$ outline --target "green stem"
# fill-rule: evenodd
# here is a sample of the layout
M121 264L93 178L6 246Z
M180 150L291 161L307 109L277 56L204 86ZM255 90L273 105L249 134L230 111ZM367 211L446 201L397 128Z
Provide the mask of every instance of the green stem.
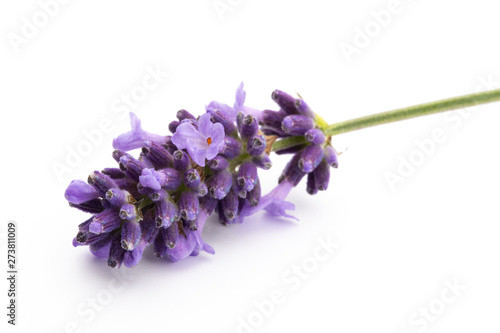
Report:
M302 144L307 142L304 136L290 136L292 137L287 137L279 140L275 142L272 146L272 150L274 151L278 151L287 148Z
M451 98L423 104L408 107L385 112L375 114L329 125L324 128L325 135L332 136L374 126L395 122L403 120L442 112L457 109L468 107L476 105L500 101L500 89L487 91L458 97ZM274 143L278 144L279 142Z

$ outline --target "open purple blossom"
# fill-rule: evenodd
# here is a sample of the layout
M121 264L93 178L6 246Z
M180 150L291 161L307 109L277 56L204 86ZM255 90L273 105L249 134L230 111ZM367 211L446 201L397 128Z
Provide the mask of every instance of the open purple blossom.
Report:
M294 204L285 200L289 193L302 179L307 178L307 191L310 195L327 189L330 177L330 169L338 166L337 154L317 121L317 116L304 101L277 90L271 96L280 108L276 111L253 109L245 105L246 94L242 83L238 86L234 106L214 101L206 105L206 113L197 118L185 109L176 112L177 119L167 126L173 136L163 136L146 132L135 114L130 114L132 130L113 139L114 151L112 155L119 166L92 172L86 182L79 180L71 181L64 195L70 206L93 215L78 226L78 232L73 241L74 247L89 246L91 253L100 258L106 258L110 268L133 267L138 264L148 246L152 246L156 257L175 262L204 252L214 254L214 249L203 240L202 233L208 217L213 213L217 214L221 223L227 225L243 222L244 218L263 210L272 215L295 219L289 212L295 209ZM276 154L294 154L283 171L277 186L266 195L262 195L262 182L258 170L269 170L272 165L270 156L275 140L286 137L295 137L297 144L276 148ZM141 147L139 156L135 157L126 152Z
M243 112L247 114L251 115L260 122L263 116L263 112L257 109L249 107L244 104L246 99L246 93L244 89L244 84L245 83L241 82L236 91L234 105L230 106L226 104L215 101L210 102L206 107L206 111L209 113L220 112L231 121L235 123L238 112Z
M262 121L263 114L260 110L253 108L244 105L246 98L246 92L244 89L244 84L245 83L241 82L236 92L236 96L234 105L234 109L238 112L244 112L245 114L249 114L253 116L258 122Z
M266 211L270 214L274 216L279 216L293 219L298 220L297 218L287 213L286 211L291 210L291 211L295 210L295 205L292 203L285 200L291 190L294 186L293 183L288 180L284 180L278 185L269 193L261 198L259 204L252 207L251 204L246 203L240 213L240 218L242 219L246 216L252 215L262 210Z
M192 160L200 166L205 166L205 159L212 160L224 147L224 127L219 123L212 123L210 114L205 114L200 116L197 123L198 127L196 129L192 122L189 121L183 122L178 126L175 133L172 137L172 141L178 149L186 149L188 152Z
M131 131L122 134L113 140L113 148L118 149L125 151L136 149L142 147L145 141L151 141L161 143L165 143L166 137L144 131L141 126L141 120L132 112L130 112Z

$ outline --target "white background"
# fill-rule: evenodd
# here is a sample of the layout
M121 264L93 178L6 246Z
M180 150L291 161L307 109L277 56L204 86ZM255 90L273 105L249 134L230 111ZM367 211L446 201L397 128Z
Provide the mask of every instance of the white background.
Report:
M184 332L236 332L242 320L253 323L240 332L462 332L499 330L500 292L500 214L499 104L486 105L469 112L433 116L337 136L332 143L342 154L339 169L333 172L330 189L311 198L302 184L290 194L301 222L276 219L260 213L241 224L223 228L213 217L204 231L204 239L216 249L215 257L205 253L174 264L158 260L148 251L136 269L121 269L124 288L103 261L94 259L86 247L72 248L71 241L87 214L69 208L62 193L72 179L86 179L89 172L113 165L111 139L129 128L128 119L115 112L117 100L141 84L150 67L170 74L134 108L146 130L164 134L177 109L185 108L198 115L212 99L232 104L238 82L245 81L248 105L258 108L276 108L269 96L275 88L302 95L329 123L485 89L500 88L499 6L493 1L401 1L397 11L381 29L370 13L388 9L390 1L307 1L221 0L231 8L219 16L211 1L69 1L16 48L10 40L23 34L23 27L43 10L37 1L3 1L0 6L0 94L2 158L2 268L6 263L5 226L10 219L18 223L19 266L18 325L14 328L6 324L7 285L4 277L1 286L1 325L15 332L133 332L149 330ZM53 165L67 164L68 151L87 141L83 131L98 131L102 120L108 118L113 129L91 146L88 154L58 177ZM336 241L341 245L314 267L314 254L320 239ZM391 188L386 179L388 171L398 176L398 166L411 157L418 163ZM274 185L287 158L279 157L273 169L261 175L268 190ZM433 131L441 131L443 138L425 156L414 142L432 139ZM267 304L273 290L283 291L282 303L267 308L265 318L254 303ZM290 282L292 266L305 263L310 273L297 284ZM348 60L340 46L354 43L356 37L359 48ZM467 287L456 295L447 289L447 281ZM362 45L358 31L370 27L372 36ZM418 314L431 306L429 320ZM88 304L97 298L96 310Z

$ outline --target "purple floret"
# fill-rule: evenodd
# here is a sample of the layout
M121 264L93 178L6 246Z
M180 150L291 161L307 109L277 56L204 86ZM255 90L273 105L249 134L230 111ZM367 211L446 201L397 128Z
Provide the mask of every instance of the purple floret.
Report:
M135 149L142 147L145 141L151 141L161 143L166 143L166 137L144 131L141 126L141 122L139 118L132 112L130 112L131 131L122 134L113 140L113 147L120 150L127 151Z
M212 123L210 114L201 115L198 121L198 129L195 128L191 122L182 122L177 128L176 132L172 137L172 141L178 149L186 149L194 162L201 166L205 166L205 159L212 160L224 147L224 127L219 123Z

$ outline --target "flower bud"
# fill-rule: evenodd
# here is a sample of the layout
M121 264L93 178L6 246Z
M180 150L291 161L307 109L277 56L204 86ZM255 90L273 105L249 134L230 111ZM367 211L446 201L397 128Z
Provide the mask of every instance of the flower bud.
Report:
M92 222L89 226L89 231L95 234L107 233L120 227L122 223L122 220L119 215L117 210L113 209L107 209L101 213L95 215Z
M315 186L319 191L323 191L327 190L329 184L330 176L330 167L324 159L313 172L315 181Z
M119 162L120 158L124 156L131 156L125 152L119 149L117 149L113 151L112 155L113 159L115 159L116 162Z
M254 187L257 182L258 178L257 173L257 169L255 165L251 162L244 162L239 168L237 181L239 186L246 191L251 191Z
M142 148L142 152L151 163L156 169L161 169L173 166L173 157L166 148L159 144L155 142L150 141L146 141Z
M115 182L117 185L117 187L130 193L132 197L140 197L140 194L138 190L138 183L127 177L126 178L120 179L116 179Z
M179 209L175 203L168 199L164 199L156 204L156 210L155 223L156 227L168 228L173 223L179 219Z
M158 202L165 199L169 197L168 193L163 189L159 189L161 190L150 192L148 196L154 202Z
M180 122L178 121L173 121L169 123L168 127L169 131L173 134L176 132L177 128L180 124Z
M286 180L290 182L294 186L296 186L301 180L304 176L305 174L299 167L299 162L301 155L301 153L296 153L292 158L287 164L282 174L279 179L279 183L280 183L284 180Z
M90 245L109 237L109 234L106 233L102 234L95 234L88 231L86 231L80 230L75 238L77 245L77 246L82 245Z
M219 203L216 208L217 213L219 218L219 222L224 225L228 225L233 221L227 219L224 213L224 210L222 206L222 202L219 202Z
M182 109L178 111L176 115L179 121L182 121L186 119L196 119L196 117L194 116L189 112L186 110Z
M197 170L195 169L191 169L187 171L186 171L184 175L184 183L187 187L191 189L197 189L201 182L201 178Z
M315 176L314 172L312 172L308 174L307 179L306 191L311 195L313 195L317 193L318 191L315 181Z
M207 186L209 190L210 195L216 199L220 200L224 198L227 194L231 188L232 184L232 178L231 173L225 170L221 170L208 179L207 180Z
M281 110L279 111L265 110L262 112L263 116L261 129L265 135L276 135L280 137L288 136L281 128L283 120L287 115L287 113Z
M145 163L140 161L130 156L125 155L120 158L119 163L120 170L122 170L126 175L134 180L134 181L138 182L143 169L147 167Z
M212 110L208 112L211 114L211 119L213 123L218 123L222 124L224 128L224 132L226 135L230 135L236 132L237 130L233 120L229 118L229 116L221 111L219 110Z
M269 170L272 166L272 162L268 154L263 154L262 155L255 157L252 158L252 162L258 167L265 170Z
M228 221L232 220L237 216L238 212L238 208L239 202L237 193L235 191L231 191L222 199L221 204L221 208L223 213L225 217Z
M165 143L164 141L163 145L167 150L169 153L173 154L177 149L177 147L173 144L172 140L172 136L166 136L165 139Z
M228 136L227 135L224 139L224 148L219 154L228 159L232 159L238 156L240 153L242 146L239 140L233 138Z
M258 205L260 201L261 197L261 188L260 181L258 181L254 187L248 194L247 198L251 206L254 207Z
M315 145L311 145L306 147L301 154L301 158L298 162L298 165L301 171L308 173L312 172L316 168L323 158L324 154L324 149L320 146Z
M118 187L114 180L113 180L108 176L101 173L97 171L95 171L89 175L87 183L88 182L103 198L105 194L109 189Z
M70 202L68 206L76 208L84 212L90 213L94 214L102 212L105 208L103 204L102 199L98 198L97 199L93 199L89 201L79 204L74 204Z
M323 132L319 129L313 128L315 129L311 129L304 133L307 140L313 144L318 145L320 145L324 143L326 139L326 138Z
M65 197L68 202L76 204L80 204L100 197L100 192L98 191L92 186L85 182L81 180L73 180L67 188L65 192Z
M218 155L208 163L208 166L213 170L221 170L225 169L229 166L229 162L223 157L219 155Z
M111 268L119 268L123 262L125 250L122 248L121 243L121 236L120 234L116 234L113 238L111 242L110 250L108 260L108 266Z
M183 219L187 221L191 221L195 220L199 212L199 201L197 196L191 191L184 191L180 196L179 203L180 215Z
M334 168L338 168L338 155L334 148L332 146L328 145L325 149L324 154L325 161L332 167Z
M133 220L140 219L140 218L139 214L135 205L127 203L121 206L119 214L120 218L126 220Z
M128 220L124 222L121 231L121 245L124 250L128 251L132 251L136 247L139 242L141 236L141 232L140 223L136 220Z
M102 174L104 174L108 176L112 179L121 179L126 177L126 176L120 169L116 168L105 168L102 170Z
M245 115L241 112L240 111L239 116L240 114L242 115L241 124L239 128L239 131L242 139L248 139L258 134L258 130L259 126L258 122L251 114Z
M117 188L113 188L113 189L108 190L105 195L106 200L113 206L116 207L120 207L125 204L128 203L132 203L132 201L135 201L128 192Z
M173 155L174 161L174 167L176 170L183 171L188 169L190 162L190 160L187 154L181 150L176 150Z
M247 145L247 152L251 155L249 156L255 157L261 155L265 151L266 145L266 141L264 136L262 135L256 135L249 139Z
M176 246L177 240L179 236L178 226L178 222L177 221L173 223L167 228L162 230L164 237L165 243L168 249L172 249Z
M306 103L304 100L300 99L296 99L295 104L295 106L299 114L306 116L307 116L313 119L315 117L314 113Z
M158 258L160 259L164 257L167 251L166 241L164 235L163 231L160 231L157 236L154 240L154 255Z
M102 235L102 239L99 240L93 243L89 246L91 253L98 257L99 258L105 258L109 257L111 241L113 238L117 236L116 232L112 233L106 233ZM119 233L118 236L119 238Z
M313 128L314 128L314 120L306 116L300 115L289 115L283 119L282 126L283 131L290 135L304 135L305 132Z
M295 103L296 99L294 98L290 95L284 92L279 90L275 90L272 94L272 98L280 107L280 108L288 114L297 114L298 112Z
M198 197L204 197L208 192L208 188L206 184L204 183L200 183L198 187L194 189Z
M182 180L180 174L177 170L172 168L168 168L162 169L158 171L151 169L146 168L142 170L139 180L140 185L144 188L149 188L157 191L163 188L169 191L176 190L181 184Z

